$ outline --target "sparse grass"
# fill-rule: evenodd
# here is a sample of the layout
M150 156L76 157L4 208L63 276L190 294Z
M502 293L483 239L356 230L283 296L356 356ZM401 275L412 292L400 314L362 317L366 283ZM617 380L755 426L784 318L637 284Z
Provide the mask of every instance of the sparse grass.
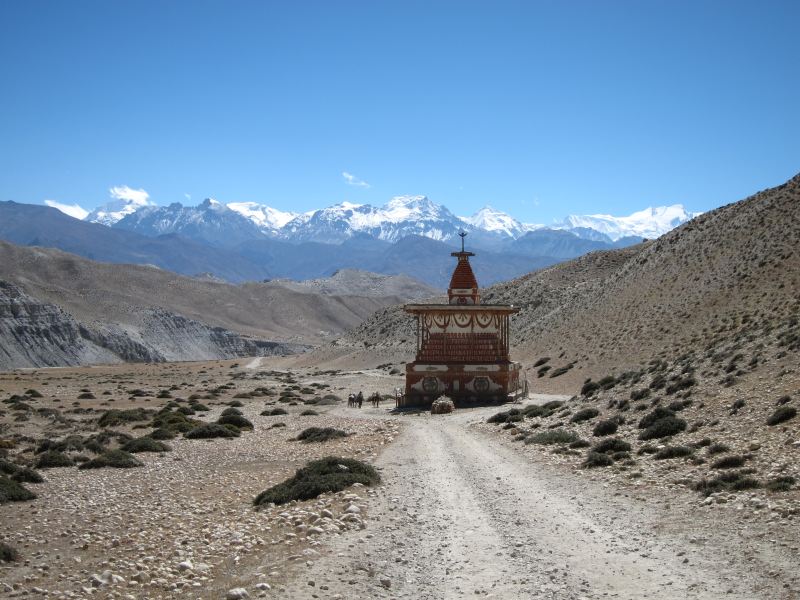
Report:
M171 447L164 443L156 440L148 436L132 439L122 446L123 451L131 453L154 452L163 452L170 451Z
M569 444L569 448L576 449L588 447L591 445L588 441L581 439L579 439Z
M796 407L783 405L776 409L766 422L768 426L774 426L783 423L793 418L797 415L797 411Z
M222 425L232 425L240 429L247 429L251 430L254 428L252 422L243 416L235 414L223 414L216 422Z
M215 423L209 423L207 424L200 425L185 433L184 437L188 439L201 439L224 438L232 438L239 437L240 433L236 430L221 424Z
M775 478L774 478L767 482L766 487L770 492L779 492L788 491L792 489L796 482L795 478L791 476L780 476Z
M264 491L253 500L256 507L272 503L280 505L296 500L300 501L313 499L323 493L338 492L356 483L368 486L380 483L380 477L375 469L370 465L353 459L336 457L326 457L319 460L313 461L297 471L293 477Z
M686 457L693 455L693 449L687 446L666 446L658 451L654 456L654 459L658 460L662 460Z
M79 465L78 469L114 468L130 468L144 466L141 462L129 453L119 448L114 450L110 450L91 460Z
M525 439L525 444L555 445L553 444L570 444L579 441L580 437L574 432L559 428L546 431L542 431L529 436Z
M730 447L723 443L714 443L709 445L706 452L710 455L720 454L725 453L730 451Z
M675 417L666 417L657 421L640 433L639 440L645 440L658 439L675 435L685 430L687 425L685 420Z
M738 455L728 455L730 456L725 456L717 460L711 464L711 469L725 469L738 468L743 466L747 460L746 457Z
M282 408L274 408L265 410L260 413L261 416L272 416L287 415L289 412Z
M500 412L490 416L487 420L488 423L492 423L499 424L509 422L520 421L524 418L520 409L514 408L507 411Z
M575 423L579 423L587 421L592 419L596 417L600 414L599 410L595 408L586 408L578 411L570 417L570 422Z
M317 427L311 427L302 431L295 439L304 443L318 443L340 438L347 437L348 434L344 431L330 427L321 428Z
M101 427L112 427L133 422L146 421L151 418L153 412L142 408L135 408L126 410L112 409L105 412L99 419L98 424Z
M150 437L155 440L168 440L176 438L176 433L168 429L162 428L158 428L149 434L149 438Z
M11 502L26 501L35 499L36 495L19 483L5 476L0 476L0 504Z
M744 469L740 471L733 471L724 473L710 480L705 478L701 479L692 486L694 490L706 496L720 491L733 490L737 491L761 487L761 483L756 479L749 476L751 474L750 470Z
M631 450L631 445L627 442L619 438L608 438L599 442L592 448L592 452L601 454L605 453L628 452Z
M611 435L617 432L619 426L617 420L603 420L596 424L593 430L593 435L596 437Z
M54 450L48 450L38 455L35 465L37 469L55 468L64 467L69 467L74 465L73 460L67 455L61 452Z
M599 453L592 451L588 453L586 460L581 464L582 468L594 468L612 466L614 463L614 459L606 454Z
M202 424L202 421L189 418L186 414L168 409L163 409L152 419L151 426L157 429L161 428L176 432L185 433Z

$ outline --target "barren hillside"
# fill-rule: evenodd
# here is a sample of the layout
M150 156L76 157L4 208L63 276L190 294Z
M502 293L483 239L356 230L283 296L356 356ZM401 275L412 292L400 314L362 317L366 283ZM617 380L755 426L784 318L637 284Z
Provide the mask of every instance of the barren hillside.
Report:
M689 352L704 353L742 339L754 345L776 343L793 336L800 303L800 175L785 184L703 215L656 240L619 250L593 253L483 290L484 302L510 303L522 307L513 320L514 354L529 370L528 378L541 390L576 392L585 379L636 367L655 358L671 359ZM327 348L314 355L327 358L370 356L400 361L413 356L413 324L398 306L382 310ZM532 364L548 356L551 369L538 378Z
M262 284L236 285L181 276L152 267L99 263L52 249L20 247L0 241L0 280L7 282L0 292L0 313L4 351L0 361L2 367L78 364L124 360L177 360L204 359L292 351L298 345L314 344L356 325L379 308L405 300L399 295L380 296L336 295L292 291L280 285Z

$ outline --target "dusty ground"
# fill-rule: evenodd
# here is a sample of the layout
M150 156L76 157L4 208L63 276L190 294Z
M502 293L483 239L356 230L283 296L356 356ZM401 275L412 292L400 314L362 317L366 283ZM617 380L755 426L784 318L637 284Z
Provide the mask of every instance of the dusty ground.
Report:
M319 416L299 416L307 406L282 404L291 414L280 417L258 416L271 397L243 399L243 411L255 424L255 430L235 440L172 440L173 451L162 455L136 455L147 464L139 469L84 471L71 468L42 470L47 482L27 485L39 495L37 501L0 505L0 537L20 550L24 562L0 568L0 593L15 597L35 588L50 591L50 597L222 598L234 587L244 587L252 597L309 598L457 598L465 596L504 598L800 598L796 569L800 534L793 516L784 519L743 502L709 506L681 487L651 485L581 468L564 458L515 442L509 433L484 421L497 407L464 410L450 416L390 415L390 406L353 410L341 404L318 407ZM69 422L47 421L34 412L23 422L7 411L0 438L18 437L13 455L33 445L33 438L94 431L99 413L67 413L81 388L91 389L98 400L82 400L76 408L164 404L158 397L129 399L122 391L139 386L154 392L175 385L174 397L211 391L223 384L233 384L215 398L203 400L212 410L201 418L210 422L237 393L262 386L278 389L317 383L316 394L332 393L344 397L351 390L391 392L401 379L382 370L319 373L311 369L295 369L289 385L283 361L262 359L254 361L116 367L10 373L0 377L2 397L36 387L44 396L32 405L60 407ZM375 489L360 488L287 507L255 512L250 504L257 493L288 476L308 459L329 454L354 456L376 463L385 482ZM345 440L306 446L288 440L309 424L337 426L355 434ZM125 580L92 589L91 577L108 570ZM362 511L352 521L342 513L353 503ZM103 406L103 391L112 391L113 403ZM286 428L269 427L280 419Z

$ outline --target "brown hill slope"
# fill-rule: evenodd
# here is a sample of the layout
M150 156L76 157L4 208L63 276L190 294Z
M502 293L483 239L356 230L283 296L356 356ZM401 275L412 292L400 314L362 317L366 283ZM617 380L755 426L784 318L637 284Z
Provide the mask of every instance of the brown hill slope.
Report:
M255 339L302 344L314 344L354 326L379 308L406 300L401 296L374 297L299 293L279 285L263 284L235 285L186 277L151 267L98 263L56 250L26 247L0 242L0 279L8 283L2 294L3 342L8 356L0 361L0 367L29 366L105 362L114 358L128 360L182 360L214 358L288 350L286 346L276 349L268 344L257 348L240 340L230 345L231 339L245 335ZM79 338L90 345L84 350L70 348ZM39 351L31 353L38 340L47 342ZM68 337L55 336L57 343L49 339L56 330ZM10 358L12 341L15 359ZM81 338L81 326L88 333ZM78 331L78 338L67 332Z
M551 372L540 378L529 372L529 377L540 390L576 391L587 377L600 377L612 371L635 367L654 358L676 357L690 351L700 352L741 336L759 337L792 329L791 319L800 309L800 175L787 183L703 215L656 240L621 250L594 253L483 290L485 301L508 303L522 307L513 321L514 354L528 368L540 358L550 357ZM370 356L370 360L409 360L414 352L412 323L397 306L381 311L338 340L336 345L314 354L321 358ZM560 377L549 377L550 373L569 367Z

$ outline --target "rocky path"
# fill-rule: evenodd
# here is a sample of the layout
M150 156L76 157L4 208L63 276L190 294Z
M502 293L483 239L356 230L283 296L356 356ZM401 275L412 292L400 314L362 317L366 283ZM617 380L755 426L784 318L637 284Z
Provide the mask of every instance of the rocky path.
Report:
M330 546L330 551L287 586L288 598L397 598L444 599L465 597L566 599L595 598L784 598L752 569L738 566L736 538L710 544L708 538L696 538L690 523L681 533L663 533L663 507L653 508L642 498L620 492L585 477L533 461L508 445L468 425L494 411L487 409L446 416L401 417L406 423L403 434L377 460L384 479L376 504L370 506L371 526L366 530L345 534ZM370 410L360 414L369 419Z

